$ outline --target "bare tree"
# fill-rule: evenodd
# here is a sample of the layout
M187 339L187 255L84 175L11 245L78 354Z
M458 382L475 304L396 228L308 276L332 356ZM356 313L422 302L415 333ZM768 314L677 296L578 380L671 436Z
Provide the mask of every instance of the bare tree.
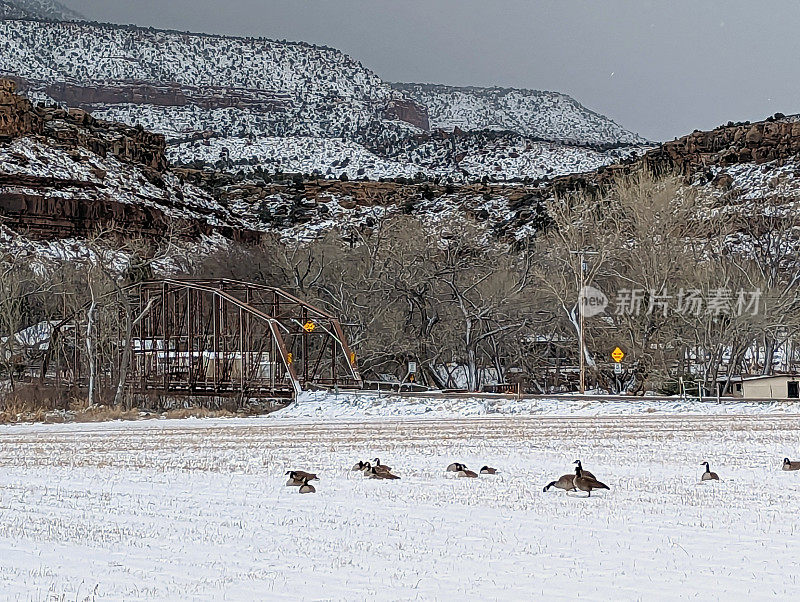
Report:
M772 373L775 352L778 347L786 344L789 337L800 325L798 314L800 303L798 296L800 281L800 264L797 259L796 242L800 228L800 220L793 210L779 207L769 207L764 211L733 221L733 232L729 234L727 244L730 249L730 260L742 274L744 283L750 291L758 291L762 301L761 311L756 314L764 357L761 372L766 375Z
M114 392L112 404L116 406L124 404L128 372L132 357L133 333L135 327L153 307L152 301L134 315L127 287L138 282L152 277L154 266L168 261L176 247L175 241L178 236L175 230L169 230L159 241L150 241L138 236L126 236L113 226L97 232L87 241L86 274L90 300L87 311L87 323L86 342L89 366L89 405L96 402L96 377L98 336L97 321L98 304L103 296L104 305L111 304L111 314L115 313L117 308L122 310L122 319L116 325L120 335L115 341L107 342L119 350L115 382L111 385Z
M15 370L26 365L28 358L23 357L28 350L24 349L18 340L20 331L41 322L42 313L35 307L50 288L50 284L45 276L49 262L43 259L6 254L0 257L0 363L8 377L11 390L15 385Z
M510 336L524 327L528 319L524 301L524 292L530 282L530 270L525 261L529 256L495 252L481 242L480 232L473 227L465 227L449 237L441 253L436 278L442 283L438 298L445 303L449 303L453 322L459 324L460 336L461 358L466 367L467 385L471 391L480 388L479 353L483 346L493 352L490 357L500 377L504 371L500 358L496 354L499 349L497 338Z
M618 226L608 219L606 213L609 209L609 202L588 191L582 191L555 198L549 207L552 225L545 234L538 239L534 249L538 259L532 265L531 274L537 284L549 294L550 302L555 304L561 316L567 321L577 338L585 340L581 351L589 368L595 368L595 359L586 342L588 337L582 336L579 301L581 283L598 286L621 243L621 233ZM582 262L581 250L591 252L588 261Z

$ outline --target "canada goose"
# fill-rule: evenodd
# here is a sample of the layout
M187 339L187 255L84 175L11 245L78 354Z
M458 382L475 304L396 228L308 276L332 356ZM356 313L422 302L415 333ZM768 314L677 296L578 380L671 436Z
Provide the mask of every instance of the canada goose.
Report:
M368 465L364 468L363 473L366 478L378 479L395 480L400 479L400 477L391 473L387 470L379 470L375 467L369 465L369 463L365 463Z
M466 465L465 465L461 463L451 463L447 468L448 473L449 472L459 472L465 470L466 470Z
M308 493L315 493L316 491L315 487L309 484L309 478L303 478L302 483L299 489L299 493L303 494Z
M397 479L401 478L395 475L386 470L384 465L381 465L380 468L376 466L372 466L370 462L365 462L362 472L366 478L381 479L379 478L393 479Z
M573 463L577 465L577 467L581 469L582 473L583 476L588 477L594 479L596 479L595 475L594 475L589 471L587 471L582 468L582 464L580 460L573 461L575 462Z
M477 478L478 474L473 471L469 470L465 468L457 473L457 477Z
M573 479L573 482L575 489L588 492L588 497L590 497L592 489L604 489L611 490L608 486L596 480L595 478L587 476L580 466L576 466L576 473Z
M793 471L800 470L800 461L796 461L792 462L788 458L784 458L782 468L782 470L787 471Z
M366 463L362 461L359 461L358 463L353 466L351 470L354 471L362 471L364 468Z
M401 478L387 470L378 470L377 467L373 467L373 473L379 476L378 478L390 480L397 480Z
M382 465L379 458L375 458L374 461L374 466L376 470L381 470L392 471L391 467L383 464Z
M303 480L299 477L298 477L294 471L286 471L289 478L286 483L286 486L295 486L299 487L303 484Z
M289 476L289 478L286 484L288 486L301 486L304 479L311 480L319 480L316 474L308 473L304 471L287 471L285 474Z
M497 472L497 470L488 466L483 466L480 470L480 474L484 474L495 475Z
M381 474L386 473L390 473L392 469L390 469L384 465L372 465L371 470L377 473Z
M715 480L719 480L718 473L710 471L709 464L708 462L704 462L700 465L704 465L706 469L704 473L703 473L701 477L701 481Z
M574 475L570 473L562 475L558 480L553 481L548 484L543 488L543 492L547 492L549 488L554 487L568 491L575 489L574 482Z
M301 479L306 478L310 481L319 480L316 474L307 472L300 470L296 470L294 471L288 471L286 474L293 477Z

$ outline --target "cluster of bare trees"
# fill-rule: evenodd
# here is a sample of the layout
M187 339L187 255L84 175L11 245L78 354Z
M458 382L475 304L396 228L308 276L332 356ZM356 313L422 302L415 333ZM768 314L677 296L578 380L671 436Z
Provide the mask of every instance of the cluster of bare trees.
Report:
M408 216L398 216L384 220L373 230L344 246L337 231L306 246L288 247L276 238L269 238L256 249L224 250L204 263L203 275L233 277L283 286L341 316L346 325L351 346L357 350L360 368L368 375L401 374L410 360L418 363L429 383L444 387L456 385L448 380L447 367L462 367L468 388L480 388L484 368L494 368L500 376L505 372L506 342L517 338L532 321L531 313L533 293L528 253L508 253L493 246L478 228L462 225L448 232Z
M339 314L346 323L366 375L402 374L408 360L423 366L428 382L441 387L461 385L476 390L489 378L505 382L519 377L532 391L574 387L580 335L580 283L602 291L608 303L603 312L584 318L584 354L590 384L612 391L677 390L679 378L692 387L713 390L717 381L728 387L732 376L792 368L793 340L798 320L798 269L794 258L800 223L792 213L777 206L750 210L701 198L678 177L655 178L645 173L623 178L607 191L573 193L554 199L549 206L552 225L529 240L510 243L490 240L485 231L469 222L434 224L408 216L391 216L347 246L337 231L309 245L292 246L270 238L243 261L224 257L207 263L203 269L228 276L229 265L247 266L237 275L289 288ZM621 376L614 373L610 352L619 345L626 353ZM777 349L783 352L780 366L774 359ZM458 382L450 378L454 370L462 374Z
M0 371L8 380L8 388L13 389L15 385L15 377L21 373L27 361L30 348L35 344L33 332L26 332L31 316L44 312L45 308L41 306L42 301L49 291L51 284L37 272L31 262L16 254L10 252L0 255Z
M125 394L126 377L131 358L131 332L142 315L134 315L125 286L153 276L154 272L168 265L173 269L185 269L187 265L173 244L177 236L170 232L159 242L128 236L118 228L110 227L79 243L65 245L52 257L33 251L9 253L0 257L0 381L5 383L5 393L14 393L17 381L34 367L57 373L64 383L80 380L88 381L86 404L105 403L122 406L129 401ZM78 379L74 367L57 354L47 352L57 347L64 354L81 358L80 364L86 371L88 379ZM60 388L54 393L65 405L69 400L67 391Z
M752 211L700 198L677 177L656 178L640 174L621 180L604 192L566 194L549 203L551 226L526 241L498 241L468 219L439 223L397 214L352 237L335 231L308 244L291 244L269 235L257 247L230 246L191 260L181 257L175 232L155 243L104 232L85 242L81 252L67 262L7 255L0 258L0 378L11 383L29 359L25 341L14 334L72 313L82 316L81 351L89 361L90 403L98 398L98 368L105 377L103 398L123 404L131 333L140 315L134 315L123 287L166 270L193 276L234 278L280 286L341 316L366 378L403 377L411 360L420 367L419 377L434 386L478 389L489 380L522 382L532 391L575 388L578 355L583 354L590 384L611 391L676 390L678 379L709 390L732 376L792 368L793 334L798 326L798 268L795 260L800 218L778 205ZM603 310L580 319L582 282L602 296ZM609 352L619 345L626 353L622 374L615 374ZM99 302L112 294L119 301L111 308ZM776 364L776 351L782 351L783 365Z
M655 179L643 173L620 181L600 198L579 194L556 200L550 211L556 225L537 242L540 253L536 262L539 282L550 294L550 303L560 306L565 321L578 334L574 292L582 269L573 249L590 249L584 279L609 295L609 309L585 322L585 353L601 387L639 391L646 387L670 388L680 378L713 391L720 380L724 391L734 374L771 373L775 368L775 350L784 350L783 369L791 369L792 335L798 325L798 266L795 258L800 220L784 207L740 207L698 198L696 190L675 177ZM609 351L618 345L626 351L627 381L614 383L609 369Z

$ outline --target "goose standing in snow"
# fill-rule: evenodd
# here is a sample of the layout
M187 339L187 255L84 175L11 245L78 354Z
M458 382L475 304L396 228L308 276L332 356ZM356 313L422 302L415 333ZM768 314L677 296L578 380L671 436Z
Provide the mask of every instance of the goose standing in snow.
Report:
M700 465L704 465L706 470L701 477L701 481L719 480L718 473L710 471L709 462L704 462Z
M590 497L592 489L602 489L611 490L608 486L598 481L593 477L587 476L586 472L582 470L580 466L576 466L576 472L573 481L575 489L582 491L588 492L588 497Z
M784 458L782 466L782 470L787 471L793 471L800 470L800 461L790 461L789 458Z
M595 475L589 471L583 469L581 461L579 459L574 461L574 463L577 467L581 469L582 473L583 476L588 477L594 479L596 479Z
M574 491L575 489L574 480L575 476L572 472L561 476L556 480L550 482L543 488L543 492L547 492L552 487L553 487L567 491ZM582 466L581 460L577 459L573 463L581 470L582 476L591 478L592 479L596 479L595 475L589 471L584 470Z

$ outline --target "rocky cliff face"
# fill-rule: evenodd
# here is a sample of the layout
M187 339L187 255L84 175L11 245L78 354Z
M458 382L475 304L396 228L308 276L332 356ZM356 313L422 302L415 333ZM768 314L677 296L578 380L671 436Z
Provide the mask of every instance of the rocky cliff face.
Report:
M36 113L43 122L43 133L62 144L71 147L82 147L101 157L111 155L120 160L156 172L165 172L167 165L165 154L166 143L163 136L121 124L116 124L95 119L92 115L81 109L65 109L41 107L36 109Z
M674 167L689 175L711 166L726 166L738 163L754 163L759 164L771 161L783 161L797 156L800 151L800 120L796 117L786 117L781 114L767 120L750 124L730 124L711 131L698 131L671 142L666 143L646 154L645 159L649 164L663 168Z
M94 230L114 225L126 232L157 236L172 228L189 237L218 234L237 240L255 240L259 237L244 223L204 191L185 183L169 170L166 162L164 137L138 128L101 121L80 109L33 107L29 101L13 93L14 83L0 78L0 225L44 240L90 235Z
M578 191L596 191L611 184L619 176L646 169L659 173L678 173L697 189L700 211L736 213L733 225L765 210L800 211L800 119L779 117L764 122L724 126L709 132L696 132L647 152L643 157L633 158L592 171L538 180L526 185L507 185L492 183L442 186L430 183L413 184L394 182L342 182L327 180L289 179L267 182L239 175L183 170L182 177L211 192L255 228L278 231L288 240L309 239L336 227L346 236L353 232L368 233L383 216L401 212L455 227L462 219L482 224L489 238L513 243L535 234L547 221L547 204L555 195Z
M800 202L800 179L800 120L782 117L754 124L733 124L708 132L696 132L635 157L595 170L511 185L501 183L437 184L433 182L371 181L344 181L300 176L275 176L264 170L213 170L169 167L165 137L139 128L98 120L81 109L37 107L13 92L14 84L0 79L0 218L5 225L44 239L86 235L102 224L121 223L128 231L159 235L177 222L193 237L217 233L238 240L257 240L260 232L276 232L288 240L308 240L334 228L347 237L357 232L367 235L384 216L402 212L455 227L462 220L481 223L488 237L513 243L536 233L547 220L546 203L557 193L602 187L611 183L616 175L646 168L660 172L679 170L717 208L734 207L743 212L759 210L752 204L768 198L773 205ZM420 140L435 139L445 141L461 162L468 161L469 142L477 135L454 130L419 134ZM493 133L474 142L477 148L486 148L493 136L505 141L508 133Z
M409 123L421 130L426 131L430 129L429 117L427 108L423 105L408 99L396 99L389 102L386 112L386 117L390 119L395 119Z
M164 172L167 164L165 154L166 144L163 136L120 124L114 124L98 120L82 109L74 108L66 110L55 107L34 107L30 101L16 93L17 83L13 80L0 78L0 139L10 140L14 138L43 134L65 146L85 148L102 157L111 155L124 162L134 163L158 172Z
M39 115L33 111L31 103L26 99L16 94L16 83L10 80L0 79L0 140L38 133L42 132L42 121Z
M60 82L48 85L43 89L46 95L65 105L89 110L98 107L121 104L136 105L149 105L163 107L179 107L194 106L208 110L233 108L242 109L248 108L268 112L282 112L287 110L290 100L284 95L258 90L227 88L212 85L204 87L191 86L172 83L160 86L142 82L122 82L113 84L79 85L74 83ZM9 77L17 82L21 91L25 92L34 90L35 86L23 78ZM405 113L410 118L418 118L410 106Z

